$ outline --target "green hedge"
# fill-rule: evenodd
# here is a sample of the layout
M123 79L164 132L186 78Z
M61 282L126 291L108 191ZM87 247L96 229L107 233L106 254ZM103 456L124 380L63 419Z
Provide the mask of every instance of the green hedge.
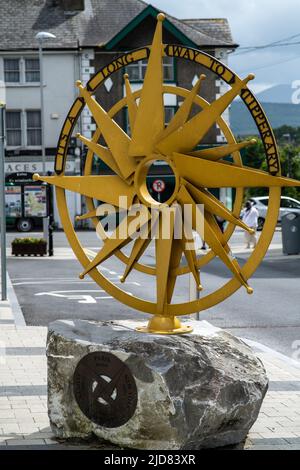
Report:
M45 239L41 238L38 238L28 237L26 238L15 238L12 242L12 244L45 244L47 243Z

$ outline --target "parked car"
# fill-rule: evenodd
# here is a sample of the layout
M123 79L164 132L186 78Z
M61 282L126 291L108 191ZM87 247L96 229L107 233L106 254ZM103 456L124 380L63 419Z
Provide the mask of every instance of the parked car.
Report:
M267 196L263 196L261 197L253 197L249 199L253 204L258 211L259 215L258 222L258 230L262 230L266 217L268 207L269 197ZM283 196L281 197L280 212L279 210L278 224L282 223L281 222L282 216L290 212L295 212L300 214L300 201L290 197Z

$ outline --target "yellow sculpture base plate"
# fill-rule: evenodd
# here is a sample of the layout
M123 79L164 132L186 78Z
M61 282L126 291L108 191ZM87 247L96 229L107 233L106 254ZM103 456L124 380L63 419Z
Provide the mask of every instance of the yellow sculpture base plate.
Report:
M184 334L191 333L194 329L190 326L182 325L179 319L175 317L167 317L163 316L155 315L149 322L147 326L141 327L137 327L136 330L137 332L146 333L159 334L163 335Z
M193 328L189 326L184 326L184 327L171 330L167 331L152 330L147 327L149 326L144 326L146 327L140 327L136 328L136 330L137 332L155 334L167 335L184 334L191 333L193 330Z

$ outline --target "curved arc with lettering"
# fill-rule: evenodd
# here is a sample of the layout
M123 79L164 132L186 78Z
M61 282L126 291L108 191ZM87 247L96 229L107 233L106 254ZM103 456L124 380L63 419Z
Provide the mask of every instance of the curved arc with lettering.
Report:
M280 160L274 134L267 118L260 104L248 87L245 87L241 92L240 96L246 106L249 110L259 131L264 145L267 161L269 174L278 176L281 174L280 169ZM237 79L240 80L238 76L220 61L207 53L185 46L170 44L164 45L164 55L191 61L203 66L214 73L229 85L234 84ZM59 175L63 173L66 164L68 144L76 123L84 106L84 100L81 98L77 98L71 108L65 121L59 138L55 163L55 173ZM102 82L106 80L109 76L127 65L149 57L150 50L149 46L134 50L120 56L101 69L91 78L87 84L87 89L92 92L95 92Z

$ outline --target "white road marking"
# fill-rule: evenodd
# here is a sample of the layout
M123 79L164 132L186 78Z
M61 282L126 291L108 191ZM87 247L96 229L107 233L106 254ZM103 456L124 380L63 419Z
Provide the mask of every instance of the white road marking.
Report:
M106 293L101 289L94 290L86 289L79 289L77 290L65 290L40 292L33 294L36 296L49 296L68 299L72 301L76 300L80 303L87 304L93 304L97 303L97 300L109 299L113 299L113 297L108 295L98 296L94 296L90 294L93 292L101 293L100 292ZM133 296L133 293L127 291L123 291L127 294ZM131 283L126 283L128 284L138 284L133 282ZM84 292L89 294L80 294Z
M89 304L93 303L93 304L97 303L96 299L91 295L83 294L78 294L78 292L98 292L96 293L102 292L106 292L103 290L64 290L62 291L57 291L43 292L37 293L34 295L39 296L50 296L55 297L64 298L68 300L77 300L79 304L80 303ZM105 299L112 299L112 297L110 296L103 296L100 298ZM74 292L76 294L71 294Z
M29 281L17 282L11 283L14 285L12 286L27 285L32 285L63 284L76 284L80 285L85 284L91 284L95 285L95 281L88 281L73 279L74 280L69 280L65 281L61 280L57 280L35 281ZM108 276L107 280L112 281L116 284L120 284L120 278L121 276L114 278L109 278ZM138 286L142 285L137 282L133 281L128 281L127 280L126 285L134 285Z
M56 284L81 284L79 285L86 284L95 284L95 282L93 281L88 281L80 280L75 278L72 280L57 280L29 281L17 282L13 282L13 286L26 285L37 285ZM119 282L120 277L117 277L113 278L106 278L110 281L115 281Z

